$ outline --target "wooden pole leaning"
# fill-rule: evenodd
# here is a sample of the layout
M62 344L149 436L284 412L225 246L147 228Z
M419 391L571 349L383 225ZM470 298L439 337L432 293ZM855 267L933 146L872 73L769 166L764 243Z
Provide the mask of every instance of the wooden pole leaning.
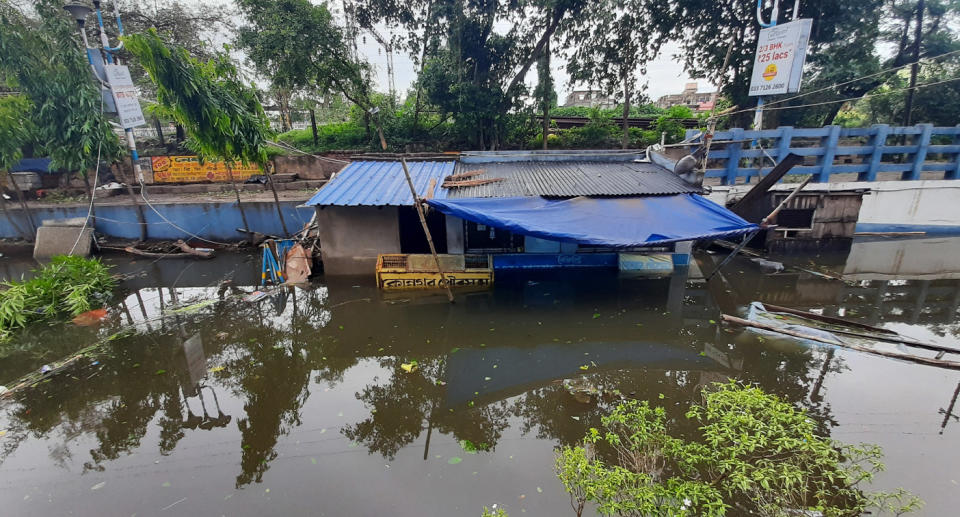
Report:
M450 303L454 303L454 297L449 283L442 268L432 237L431 233L428 227L422 205L422 201L418 195L413 184L405 159L401 157L400 161L413 199L415 208L417 212L429 246L432 255L435 261L442 283L446 289L448 299Z

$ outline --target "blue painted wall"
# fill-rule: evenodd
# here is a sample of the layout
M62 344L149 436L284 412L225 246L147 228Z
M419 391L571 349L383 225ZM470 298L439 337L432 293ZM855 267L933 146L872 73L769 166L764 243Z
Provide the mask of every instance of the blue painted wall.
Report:
M148 226L148 239L172 240L190 236L166 222L156 212L184 229L201 237L217 241L232 242L241 240L245 235L235 230L244 226L235 202L194 202L174 204L153 204L157 212L144 205L143 208ZM136 207L128 205L104 205L96 207L96 231L101 234L117 238L138 239L140 235ZM273 202L244 202L243 206L252 231L281 236L283 231ZM84 206L33 208L33 215L39 225L42 220L85 217L88 209ZM300 230L313 214L313 208L295 208L300 202L280 202L288 229L292 232ZM22 237L7 218L3 216L0 220L0 237L7 238ZM14 210L11 206L10 214L21 229L27 230L30 226L21 210Z

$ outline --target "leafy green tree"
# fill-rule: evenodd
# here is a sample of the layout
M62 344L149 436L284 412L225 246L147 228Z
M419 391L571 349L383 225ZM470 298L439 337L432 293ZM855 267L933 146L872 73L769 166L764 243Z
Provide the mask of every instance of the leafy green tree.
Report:
M270 81L274 89L286 129L290 128L290 100L296 92L310 89L341 94L365 109L371 107L369 99L370 93L368 66L353 59L347 45L344 33L334 22L331 13L324 2L316 6L308 0L238 0L237 5L244 14L247 23L239 28L236 44L244 50L258 72Z
M69 19L60 12L43 3L36 4L35 9L44 14L39 21L26 18L20 11L4 3L0 8L0 71L33 106L28 115L34 127L34 142L41 143L43 152L50 156L54 168L78 172L83 175L95 166L98 159L110 160L122 152L118 139L103 114L101 93L93 80L84 53L77 50L76 35Z
M901 490L893 493L868 493L864 487L882 467L880 447L844 445L817 434L817 424L805 412L757 388L732 382L716 385L704 395L703 403L692 406L686 415L697 431L694 437L671 435L665 410L640 401L625 401L603 418L601 428L590 428L582 446L561 448L556 463L557 474L571 496L572 505L579 516L587 502L596 503L600 514L628 516L673 515L722 516L731 510L750 515L779 516L812 513L828 516L861 515L870 507L899 514L919 507L923 503Z
M146 33L123 37L125 45L144 67L157 88L157 103L164 114L186 129L188 137L186 145L202 159L224 161L231 179L239 206L240 196L232 177L231 165L237 161L258 164L266 170L268 165L266 147L271 134L268 121L254 89L243 82L236 68L225 54L218 54L212 60L202 61L190 56L186 49L166 44L154 29ZM244 226L249 229L245 215L240 204ZM278 201L277 208L282 223L283 218Z
M566 33L566 47L570 53L566 68L573 81L582 82L598 87L606 94L622 98L622 148L627 149L630 143L628 118L631 111L631 102L643 100L642 90L636 86L638 80L637 73L646 74L645 65L657 55L663 42L667 40L666 35L658 30L666 23L655 21L662 15L663 9L643 0L594 1L579 19L570 23L571 27Z
M366 0L358 2L356 19L363 28L371 28L378 23L401 27L401 33L405 34L402 47L422 57L422 72L418 78L418 87L422 88L426 102L435 107L443 114L451 114L455 120L453 130L462 135L463 139L482 149L503 147L510 112L519 108L527 91L523 80L550 40L557 37L564 23L577 17L588 3L584 0L534 0L526 2L461 0L438 2L431 0L413 0L409 2L396 2L392 0Z

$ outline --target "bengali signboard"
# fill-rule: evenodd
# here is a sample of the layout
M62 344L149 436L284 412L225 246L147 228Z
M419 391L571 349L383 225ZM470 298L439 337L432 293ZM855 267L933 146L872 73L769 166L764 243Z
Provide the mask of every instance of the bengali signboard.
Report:
M812 19L802 19L760 30L749 92L749 96L763 96L797 92L800 87L811 27Z
M160 156L151 158L151 165L155 183L223 182L229 181L229 176L224 162L214 162L208 161L201 164L197 156ZM241 182L255 175L263 174L259 166L254 164L244 165L240 162L235 162L231 168L233 176L236 181Z
M126 66L109 64L104 66L104 72L111 90L120 122L125 130L145 124L145 119L140 106L136 89L130 75L129 70Z

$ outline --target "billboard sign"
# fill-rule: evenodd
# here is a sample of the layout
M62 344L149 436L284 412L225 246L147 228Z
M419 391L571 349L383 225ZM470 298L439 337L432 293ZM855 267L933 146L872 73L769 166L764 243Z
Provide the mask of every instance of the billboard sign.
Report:
M228 171L223 161L207 161L203 163L195 156L156 156L151 158L151 168L153 172L154 182L159 183L225 182L230 180ZM236 181L243 181L255 175L263 174L262 170L255 164L244 165L238 161L233 164L230 171Z
M138 98L137 92L130 75L129 70L126 66L109 64L103 66L107 81L110 86L115 103L118 116L122 127L128 129L142 125L146 123Z
M763 96L799 92L812 23L812 19L801 19L763 29L759 33L757 48L749 91L749 96Z

